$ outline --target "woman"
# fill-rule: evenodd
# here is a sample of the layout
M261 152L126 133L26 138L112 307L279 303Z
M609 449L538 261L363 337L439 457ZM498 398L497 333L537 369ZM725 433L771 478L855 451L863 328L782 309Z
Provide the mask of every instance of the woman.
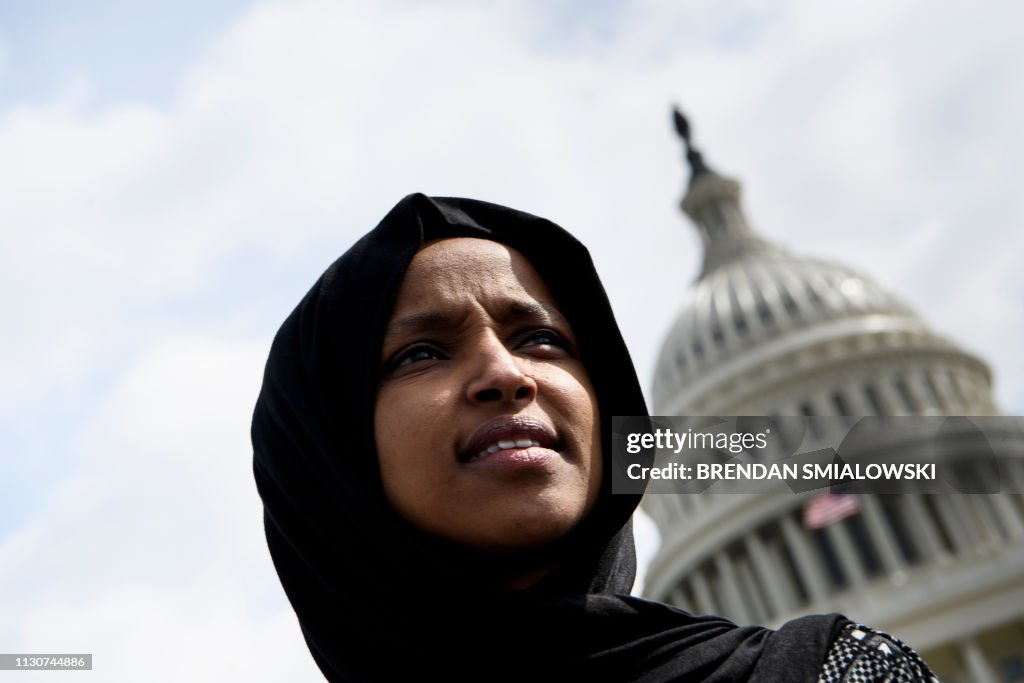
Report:
M640 496L611 493L610 421L612 415L647 415L628 353L586 249L561 228L543 219L485 202L410 195L330 267L284 323L273 344L253 422L254 466L271 554L315 660L330 681L457 680L832 681L856 671L866 681L881 673L900 681L929 680L923 663L897 643L835 615L800 619L776 631L686 613L627 595L634 581L635 559L630 518Z

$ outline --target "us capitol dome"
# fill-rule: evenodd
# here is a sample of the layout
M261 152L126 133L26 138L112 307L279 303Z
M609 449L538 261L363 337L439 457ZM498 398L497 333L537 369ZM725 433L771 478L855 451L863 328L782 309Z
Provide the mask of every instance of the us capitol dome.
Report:
M777 625L802 614L834 611L898 635L916 648L944 682L1004 683L1024 681L1024 498L1016 493L954 495L860 494L840 502L820 493L783 490L762 494L647 495L642 506L658 526L663 543L647 570L644 595L696 613L718 613L736 622ZM893 415L998 415L986 362L933 331L899 299L870 278L841 264L797 255L753 232L742 209L740 183L713 171L692 144L688 121L676 110L675 121L693 175L680 207L696 226L704 246L703 267L664 342L653 381L653 415L765 415L830 416ZM1013 463L1014 491L1024 491L1024 459Z

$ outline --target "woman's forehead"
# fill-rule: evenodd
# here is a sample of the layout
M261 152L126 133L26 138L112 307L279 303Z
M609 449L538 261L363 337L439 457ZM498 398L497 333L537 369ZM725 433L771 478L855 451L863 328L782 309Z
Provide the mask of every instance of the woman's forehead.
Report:
M520 252L500 242L474 237L447 237L426 242L414 256L409 269L465 268L486 266L497 268L510 263L514 260L521 260L528 263Z
M473 310L487 311L488 315L497 320L528 320L551 323L565 320L541 277L521 253L500 243L481 239L459 237L432 242L415 255L403 279L385 336L385 341L439 326L453 327Z
M404 277L399 294L399 300L434 298L457 298L474 295L523 294L553 306L552 298L543 279L530 262L520 252L499 242L477 238L459 237L430 242L415 255Z

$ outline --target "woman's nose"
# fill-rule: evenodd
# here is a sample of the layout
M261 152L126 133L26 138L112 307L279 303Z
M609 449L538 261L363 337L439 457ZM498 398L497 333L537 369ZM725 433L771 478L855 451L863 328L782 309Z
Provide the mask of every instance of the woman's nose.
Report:
M483 339L477 351L476 369L466 388L467 398L472 403L515 403L522 402L527 403L534 399L537 393L537 385L534 379L524 373L519 360L498 338Z

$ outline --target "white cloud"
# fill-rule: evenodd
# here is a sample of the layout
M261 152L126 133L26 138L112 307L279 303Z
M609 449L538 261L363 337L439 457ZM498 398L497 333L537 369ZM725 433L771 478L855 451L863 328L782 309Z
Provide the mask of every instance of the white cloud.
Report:
M72 654L93 653L93 678L104 681L179 681L183 680L314 681L323 680L298 634L298 625L291 611L280 611L263 618L253 618L236 583L224 581L169 591L165 585L122 584L91 594L79 602L53 602L36 610L22 622L22 642L51 651ZM83 672L48 673L49 680L82 681ZM32 682L41 674L34 672L5 675L5 680Z
M246 672L246 680L301 680L284 674L286 660L262 661L263 653L282 647L292 661L308 659L292 614L283 601L263 540L260 504L252 482L248 425L267 349L265 342L229 342L188 337L168 337L130 368L79 440L75 466L50 493L45 511L0 544L0 582L20 589L5 592L5 616L0 639L10 651L92 652L104 680L138 680L178 680L189 670L192 678L220 680L227 671Z

